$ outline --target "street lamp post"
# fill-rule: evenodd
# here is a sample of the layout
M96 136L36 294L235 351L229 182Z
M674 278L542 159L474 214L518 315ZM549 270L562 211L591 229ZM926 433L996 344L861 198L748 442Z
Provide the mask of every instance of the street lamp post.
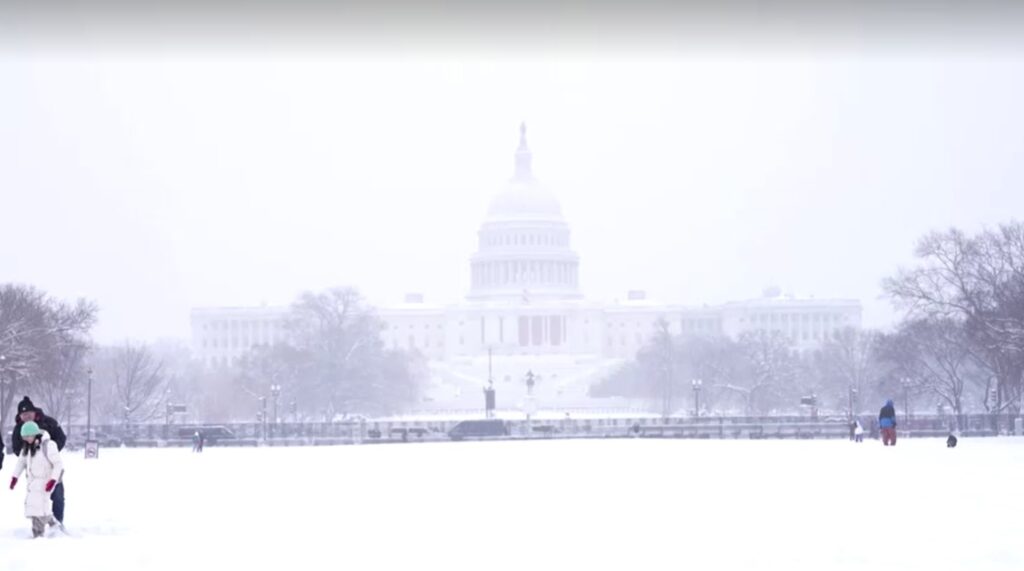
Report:
M855 403L858 391L852 384L849 388L849 414L851 422L855 415L855 410L856 406Z
M492 361L492 347L488 345L488 383L493 385Z
M485 403L485 418L492 418L494 414L495 400L495 396L493 384L493 379L492 356L493 351L492 346L488 346L488 386L484 389Z
M694 392L695 404L694 403L695 411L695 418L699 418L699 410L700 412L699 399L700 391L702 388L702 380L698 379L693 379L691 383Z
M92 441L91 422L91 390L93 378L93 372L92 368L87 368L87 422L86 441Z
M276 426L278 422L278 401L281 391L281 386L276 384L270 387L273 398L273 414L274 412L272 427L273 425L274 434L276 437Z
M904 408L905 410L904 415L907 426L906 429L909 429L910 410L909 401L909 390L913 383L911 379L905 377L901 379L901 384L903 388L904 396Z

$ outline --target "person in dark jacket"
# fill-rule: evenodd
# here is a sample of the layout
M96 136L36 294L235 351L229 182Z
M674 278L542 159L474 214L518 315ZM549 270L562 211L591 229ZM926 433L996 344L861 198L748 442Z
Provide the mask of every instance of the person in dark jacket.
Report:
M880 410L878 421L883 443L885 446L896 445L896 416L893 402L891 399L886 401L885 405Z
M25 422L34 421L40 428L48 433L51 439L58 446L58 451L62 451L66 443L66 435L56 420L48 416L39 408L34 405L27 395L18 403L16 423L12 436L12 449L19 452L24 444L21 435L21 427ZM59 481L52 490L51 497L53 504L53 515L57 521L63 523L65 502L63 481Z

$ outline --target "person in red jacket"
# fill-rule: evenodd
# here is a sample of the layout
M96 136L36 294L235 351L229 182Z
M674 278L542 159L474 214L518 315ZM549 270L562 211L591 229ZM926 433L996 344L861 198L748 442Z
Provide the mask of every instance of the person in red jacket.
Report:
M893 401L891 399L886 401L885 405L880 409L879 418L879 426L884 446L896 445L896 418Z

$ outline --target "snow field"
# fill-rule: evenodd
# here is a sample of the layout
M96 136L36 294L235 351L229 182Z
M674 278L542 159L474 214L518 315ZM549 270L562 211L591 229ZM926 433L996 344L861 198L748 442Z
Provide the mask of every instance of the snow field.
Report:
M29 521L23 518L24 482L13 492L0 489L0 571L114 571L206 569L226 565L231 571L292 568L380 570L457 569L816 569L1024 569L1024 493L1019 486L1024 467L1024 438L962 439L959 448L948 450L941 439L903 439L892 449L873 441L732 441L651 439L434 443L291 448L208 448L200 455L185 449L102 449L98 460L84 460L80 451L66 454L67 526L75 536L30 540ZM0 480L8 483L14 461L8 456Z

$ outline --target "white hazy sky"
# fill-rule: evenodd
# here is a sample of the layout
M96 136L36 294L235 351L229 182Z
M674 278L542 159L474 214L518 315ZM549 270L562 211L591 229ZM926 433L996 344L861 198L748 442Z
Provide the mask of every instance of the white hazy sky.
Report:
M190 307L289 303L300 290L353 284L376 303L399 302L405 292L424 292L428 301L457 302L468 289L468 261L488 202L510 176L520 120L527 120L535 172L559 197L581 260L581 285L589 298L612 299L638 288L666 302L700 304L755 297L770 282L799 294L862 299L867 325L884 326L894 318L889 304L880 298L880 280L911 260L914 243L923 232L953 225L973 230L1024 214L1024 60L1019 52L948 53L906 52L755 53L751 52L503 57L462 54L370 57L348 51L289 51L272 57L241 52L38 52L0 52L0 281L30 282L60 297L90 297L100 305L99 341L187 335Z

